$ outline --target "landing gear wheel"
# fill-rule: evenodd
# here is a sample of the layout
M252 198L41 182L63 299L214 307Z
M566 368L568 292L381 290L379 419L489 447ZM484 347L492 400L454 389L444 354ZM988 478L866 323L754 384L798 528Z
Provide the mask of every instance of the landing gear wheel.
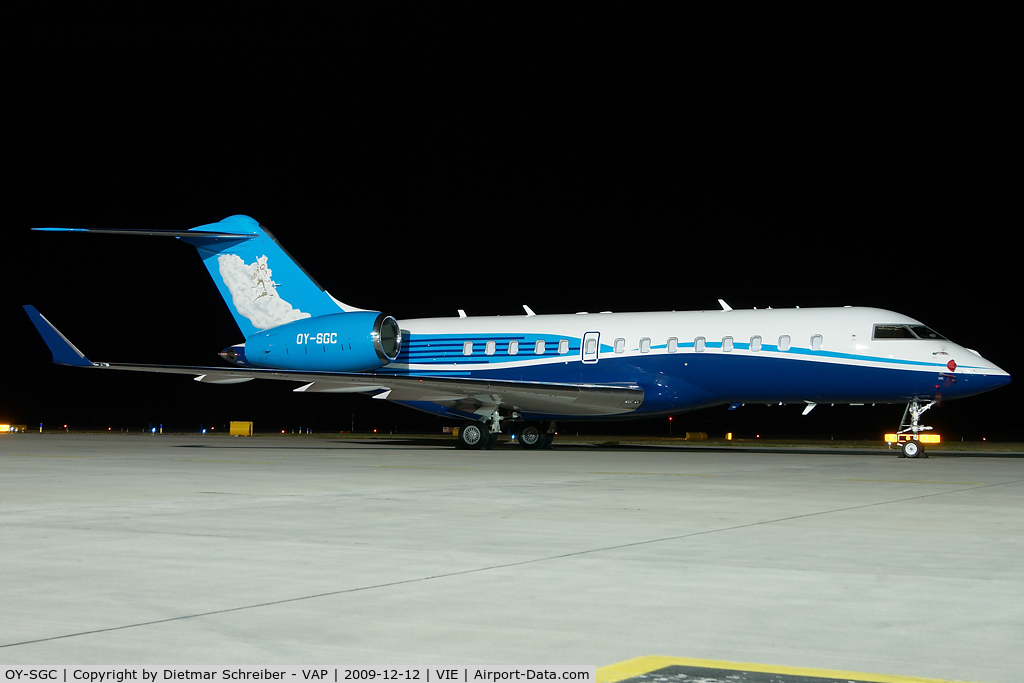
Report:
M471 423L464 426L459 430L457 447L463 449L476 450L484 446L489 440L489 435L481 424Z
M530 423L522 427L519 431L517 438L521 446L525 449L532 449L543 448L547 440L546 435L541 429L539 425Z
M916 458L923 455L923 449L918 442L911 440L904 443L902 447L902 451L903 457L910 458Z

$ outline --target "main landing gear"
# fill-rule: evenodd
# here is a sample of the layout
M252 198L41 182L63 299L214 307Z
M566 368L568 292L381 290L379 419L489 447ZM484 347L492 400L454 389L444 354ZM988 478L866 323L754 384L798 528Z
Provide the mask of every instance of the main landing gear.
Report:
M473 422L465 425L459 428L457 436L457 442L456 447L460 449L474 450L489 447L490 443L490 435L483 422Z
M923 405L917 398L909 402L902 418L900 428L897 434L898 442L902 444L900 457L911 458L928 458L919 440L919 434L924 431L932 430L934 427L921 425L920 420L921 415L937 403L934 401L930 401Z
M550 447L555 435L555 422L549 422L545 423L537 422L525 422L514 432L515 438L524 449L540 449Z
M473 450L493 448L501 431L501 422L504 418L496 411L491 416L481 421L468 423L459 428L457 438L457 448ZM555 436L555 422L516 422L511 432L513 440L526 450L549 448ZM513 414L513 419L519 416Z
M459 428L457 436L457 448L470 450L483 449L491 449L497 443L497 438L501 431L500 421L504 418L495 410L491 415L482 421L468 423Z

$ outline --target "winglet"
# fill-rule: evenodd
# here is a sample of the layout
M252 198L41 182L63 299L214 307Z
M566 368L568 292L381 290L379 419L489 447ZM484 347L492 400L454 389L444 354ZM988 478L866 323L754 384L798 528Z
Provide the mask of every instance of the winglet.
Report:
M722 306L723 311L729 312L728 311L734 310L722 299L718 299L719 304Z
M64 365L92 367L93 363L87 358L33 306L26 304L23 308L51 351L54 363Z

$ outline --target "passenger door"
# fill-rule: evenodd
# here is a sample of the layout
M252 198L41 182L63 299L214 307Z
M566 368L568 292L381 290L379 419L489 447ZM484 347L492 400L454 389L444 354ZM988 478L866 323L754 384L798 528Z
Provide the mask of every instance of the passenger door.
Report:
M590 364L598 362L599 356L599 340L600 332L585 332L581 348L582 362Z

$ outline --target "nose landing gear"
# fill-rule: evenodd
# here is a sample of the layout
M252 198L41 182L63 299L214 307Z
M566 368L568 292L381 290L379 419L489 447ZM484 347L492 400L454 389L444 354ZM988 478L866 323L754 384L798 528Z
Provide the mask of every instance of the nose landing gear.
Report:
M919 433L930 430L934 427L921 425L920 420L921 415L937 403L934 401L930 401L923 405L917 398L909 402L902 418L900 428L896 435L907 435L898 440L902 443L900 458L928 458L919 440Z

